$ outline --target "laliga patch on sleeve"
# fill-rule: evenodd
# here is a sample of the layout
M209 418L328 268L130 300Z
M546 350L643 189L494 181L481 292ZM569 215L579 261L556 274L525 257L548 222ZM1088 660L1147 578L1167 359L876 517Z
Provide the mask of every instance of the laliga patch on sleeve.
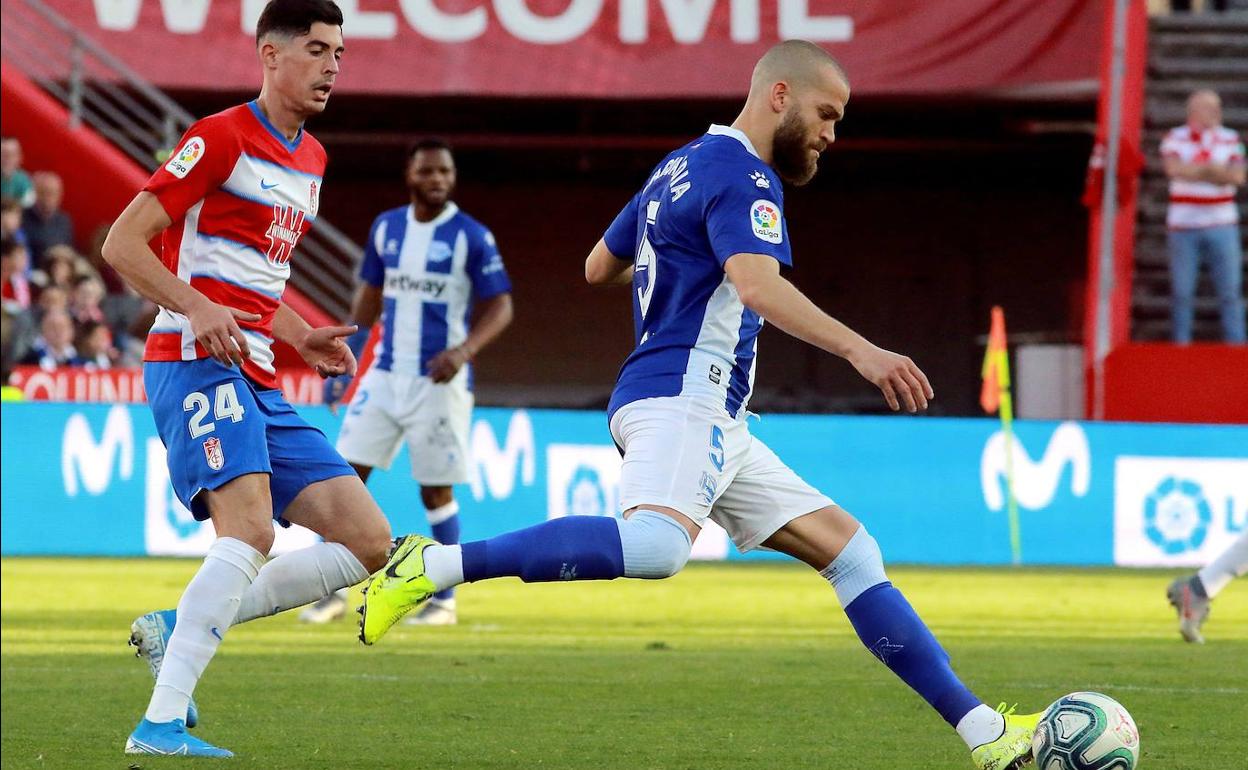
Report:
M184 179L194 166L204 155L206 148L204 140L196 135L187 140L178 152L169 159L165 166L166 170L179 179Z
M769 200L759 199L752 204L750 210L750 222L754 235L765 242L775 245L780 244L783 239L782 216L780 209L776 204Z

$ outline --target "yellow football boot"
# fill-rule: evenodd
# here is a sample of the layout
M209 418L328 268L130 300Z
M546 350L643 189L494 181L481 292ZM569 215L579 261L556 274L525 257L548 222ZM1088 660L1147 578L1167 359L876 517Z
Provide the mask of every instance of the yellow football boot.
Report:
M1043 712L1018 716L1014 712L1016 706L1012 706L1007 709L1005 703L1000 703L996 709L1004 718L1004 729L1000 737L993 741L974 748L971 754L972 761L978 770L1017 770L1031 763L1033 758L1032 738Z
M427 600L438 590L425 574L423 551L437 542L421 535L408 535L398 539L388 562L382 569L372 575L364 590L363 604L360 608L360 640L366 645L373 645L404 615Z

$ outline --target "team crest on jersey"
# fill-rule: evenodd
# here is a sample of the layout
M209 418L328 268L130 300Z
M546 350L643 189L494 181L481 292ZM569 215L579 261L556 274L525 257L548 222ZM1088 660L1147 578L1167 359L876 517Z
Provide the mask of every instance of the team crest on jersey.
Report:
M759 199L752 204L750 212L751 225L754 235L764 241L774 245L779 245L783 241L782 216L778 206L771 201Z
M310 184L309 201L309 211L312 216L315 217L319 207L319 187L317 181L312 181Z
M305 218L305 212L290 206L275 204L273 208L273 220L265 234L269 242L269 247L266 255L270 263L276 266L283 266L288 264L298 241L302 234L302 228Z
M211 437L203 442L203 446L208 466L214 471L222 469L224 465L224 457L221 442L218 437Z
M442 241L433 240L430 244L427 259L428 262L442 262L452 257L452 251L451 246Z
M179 179L185 178L194 166L203 156L206 150L206 145L203 139L197 136L190 137L177 153L170 157L165 166L166 170Z

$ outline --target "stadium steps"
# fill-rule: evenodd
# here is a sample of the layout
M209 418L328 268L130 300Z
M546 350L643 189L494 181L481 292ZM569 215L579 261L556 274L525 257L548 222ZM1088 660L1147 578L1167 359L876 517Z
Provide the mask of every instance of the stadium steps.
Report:
M1223 98L1225 124L1248 134L1248 12L1248 0L1235 0L1238 10L1227 13L1180 14L1150 18L1149 60L1145 91L1143 147L1147 162L1141 177L1138 201L1132 309L1132 338L1141 341L1160 341L1170 339L1170 286L1165 221L1169 189L1159 154L1160 143L1168 129L1186 122L1186 98L1197 88L1214 88ZM1208 277L1202 272L1197 291L1194 337L1213 341L1221 337L1217 306ZM1239 202L1241 218L1248 223L1248 201L1241 191Z
M70 119L48 129L59 133L74 130L81 122L138 165L143 179L162 163L195 118L158 88L140 77L105 47L39 0L5 0L0 6L0 58L63 107ZM292 267L287 303L301 315L319 324L348 315L355 282L355 267L362 258L362 249L321 215L312 230L300 240ZM33 142L36 137L24 137L23 142Z

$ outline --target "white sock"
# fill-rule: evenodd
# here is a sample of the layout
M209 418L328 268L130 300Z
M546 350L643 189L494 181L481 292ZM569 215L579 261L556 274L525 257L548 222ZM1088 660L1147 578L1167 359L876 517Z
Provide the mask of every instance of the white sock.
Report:
M842 608L847 608L856 598L869 589L888 580L883 564L882 555L877 542L867 531L865 526L860 526L831 564L818 573L832 584Z
M452 501L444 505L431 509L426 510L427 521L431 526L442 523L459 513L460 507L457 501Z
M426 548L423 553L426 576L432 581L439 592L458 585L464 582L462 548L458 545L433 545Z
M369 574L355 556L342 544L322 542L315 545L278 556L265 564L252 584L242 597L235 623L242 623L261 617L265 617L310 603L363 581Z
M145 717L151 722L162 723L185 718L189 700L197 683L237 613L241 596L256 577L264 563L264 556L242 540L221 536L210 547L202 565L185 590L177 606L177 623L169 641L162 666Z
M980 704L960 719L955 729L969 748L973 749L997 739L1004 733L1005 725L1003 716L985 704Z
M1245 532L1230 546L1198 573L1199 577L1207 596L1211 599L1235 578L1248 573L1248 532Z

